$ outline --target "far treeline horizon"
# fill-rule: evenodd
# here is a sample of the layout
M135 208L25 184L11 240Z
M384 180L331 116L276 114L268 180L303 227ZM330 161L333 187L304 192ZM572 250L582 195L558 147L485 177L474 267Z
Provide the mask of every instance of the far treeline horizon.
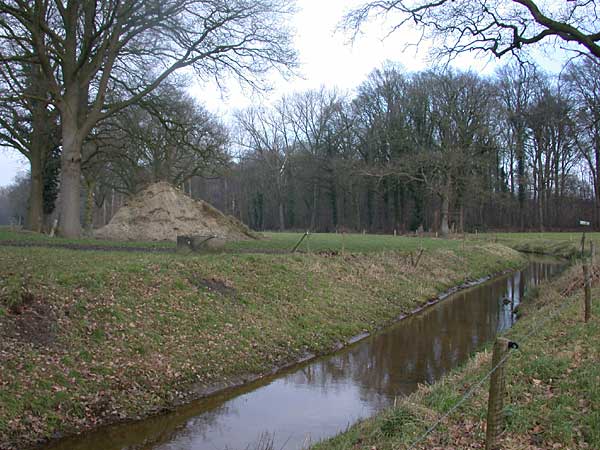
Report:
M600 228L600 25L596 1L549 2L543 4L527 0L496 2L397 0L366 2L341 18L341 27L356 40L367 22L380 19L395 34L413 23L432 44L432 57L444 62L465 51L492 54L506 63L490 78L444 66L412 73L391 62L372 72L350 96L327 87L285 96L267 106L256 106L238 112L229 127L186 94L182 68L202 79L232 77L259 88L265 75L275 70L291 73L299 64L291 32L285 24L293 12L293 4L284 0L184 1L121 1L34 2L9 1L1 3L0 42L0 144L20 151L30 162L29 174L0 191L0 223L25 222L27 229L42 231L57 217L61 236L79 237L84 229L105 224L125 197L153 181L165 180L235 216L256 230L275 229L346 230L386 232L422 229L441 232L495 229L525 230L572 229L583 219ZM539 45L564 49L572 56L559 75L551 76L538 69L526 51Z

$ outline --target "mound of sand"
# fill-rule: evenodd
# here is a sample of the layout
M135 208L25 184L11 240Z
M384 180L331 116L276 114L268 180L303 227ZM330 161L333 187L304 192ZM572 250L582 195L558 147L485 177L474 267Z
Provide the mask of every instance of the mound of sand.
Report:
M206 202L193 199L166 182L158 182L149 186L128 200L116 213L109 223L94 233L97 238L124 241L128 240L145 241L160 241L165 240L176 241L177 235L211 235L228 241L253 239L255 237L248 227L234 217L226 215Z

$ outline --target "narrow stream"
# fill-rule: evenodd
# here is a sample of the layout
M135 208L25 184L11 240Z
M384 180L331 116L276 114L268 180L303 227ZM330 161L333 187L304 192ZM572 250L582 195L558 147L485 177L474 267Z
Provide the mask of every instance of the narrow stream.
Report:
M527 289L555 275L565 267L564 263L548 259L532 259L527 268L452 295L442 302L373 336L331 355L313 360L272 377L195 402L171 413L132 423L113 426L62 441L48 448L54 450L224 450L254 450L261 440L272 440L276 449L295 450L342 431L357 420L371 415L393 403L395 398L415 391L419 383L432 383L453 368L466 361L469 355L494 338L496 334L512 326L516 319L513 308L518 305Z

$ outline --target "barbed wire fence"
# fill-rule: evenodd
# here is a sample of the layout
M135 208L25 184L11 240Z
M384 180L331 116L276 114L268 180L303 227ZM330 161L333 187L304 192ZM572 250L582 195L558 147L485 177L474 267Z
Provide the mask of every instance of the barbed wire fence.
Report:
M420 435L407 447L395 446L394 449L414 450L421 444L442 424L455 412L475 395L484 383L498 372L503 370L505 364L511 355L509 348L499 357L492 356L492 368L470 386L451 408L442 415L424 432ZM545 325L559 316L568 308L573 306L574 301L565 301L550 314L543 317L532 324L528 332L520 338L518 343L499 337L494 348L495 352L502 347L497 345L499 341L512 349L523 349L529 341L543 329ZM488 399L488 418L487 429L496 428L491 432L486 433L486 450L496 448L496 440L502 427L502 403L490 406L490 402ZM565 289L559 292L561 298L568 299L568 295L572 294L576 287L580 289L582 283L584 290L589 288L592 281L598 278L598 273L592 268L593 276L586 276L584 271L583 284L578 278ZM493 393L500 398L504 398L504 377L502 376L496 383L496 387L491 382L490 389L490 398ZM496 424L489 424L490 418L496 420ZM588 262L584 261L584 268ZM490 411L493 407L497 411Z

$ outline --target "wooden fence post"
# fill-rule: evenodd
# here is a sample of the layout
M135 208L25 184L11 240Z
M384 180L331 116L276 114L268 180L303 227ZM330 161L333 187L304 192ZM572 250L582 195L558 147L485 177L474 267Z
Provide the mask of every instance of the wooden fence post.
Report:
M505 363L504 359L509 350L510 341L505 338L497 338L493 348L492 369L495 369L490 378L490 382L488 406L486 434L486 450L495 450L498 448L496 443L498 437L503 430L504 424L503 410L505 393L505 374L504 369Z
M306 231L302 236L301 238L293 248L291 251L291 253L295 253L298 248L305 238L309 235L309 231Z
M589 268L587 262L584 262L583 267L584 296L584 319L585 323L589 322L591 315L591 284Z

